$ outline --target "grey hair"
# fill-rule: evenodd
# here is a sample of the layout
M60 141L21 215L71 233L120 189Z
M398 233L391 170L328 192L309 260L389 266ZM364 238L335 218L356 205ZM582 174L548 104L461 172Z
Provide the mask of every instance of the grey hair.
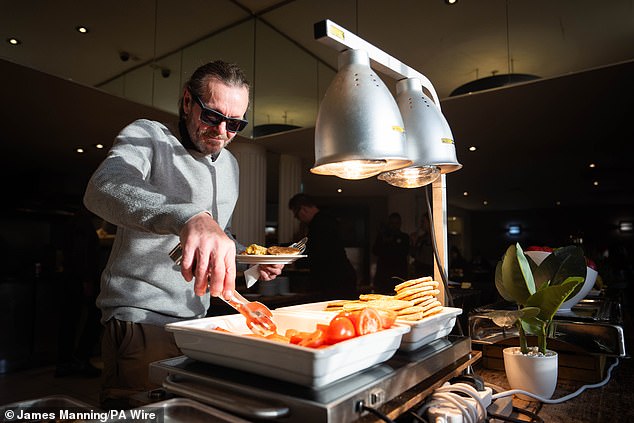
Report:
M185 84L185 87L191 94L203 99L206 93L206 88L210 79L216 79L230 86L244 87L250 90L250 84L243 70L236 63L228 63L221 60L217 60L203 65L196 69L189 79ZM180 97L179 104L179 119L182 120L185 118L183 107L183 96Z

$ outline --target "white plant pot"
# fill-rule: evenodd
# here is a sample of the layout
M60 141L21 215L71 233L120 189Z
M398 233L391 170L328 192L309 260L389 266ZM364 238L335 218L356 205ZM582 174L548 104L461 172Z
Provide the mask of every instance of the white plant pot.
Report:
M536 353L527 355L522 354L519 347L508 347L503 350L504 363L507 379L511 388L527 391L545 399L551 399L557 385L558 371L558 353L547 349L547 355L536 355L537 347L529 347L529 350ZM520 398L531 401L537 401L537 399L521 394L517 394Z

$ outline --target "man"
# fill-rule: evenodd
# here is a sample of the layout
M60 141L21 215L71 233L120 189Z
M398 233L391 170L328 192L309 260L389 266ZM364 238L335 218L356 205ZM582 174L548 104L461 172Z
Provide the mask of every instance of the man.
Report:
M387 226L380 231L373 246L373 252L377 257L377 264L374 282L375 293L393 294L395 285L400 283L399 279L403 280L408 279L409 236L401 230L402 220L399 213L393 212L388 217L388 221Z
M352 299L357 297L356 278L355 270L348 259L340 236L336 219L332 216L320 210L312 198L305 194L300 193L292 197L289 201L289 208L297 219L308 226L308 239L306 252L309 262L311 287L319 291L320 295L324 300L335 299Z
M155 121L137 120L122 130L109 153L89 181L84 198L86 207L105 220L117 225L117 233L109 260L102 276L101 291L97 301L105 328L102 344L103 374L102 404L105 408L126 407L126 398L155 387L147 381L148 363L181 354L171 334L164 329L165 324L181 320L205 317L211 297L232 292L235 286L237 244L230 232L231 217L238 197L238 165L236 159L225 147L247 123L244 118L249 102L249 84L242 70L235 65L217 61L202 66L195 71L185 86L180 102L178 127L172 128ZM282 265L268 265L259 268L260 280L271 280L281 273ZM182 262L179 270L167 253L180 241L182 248Z

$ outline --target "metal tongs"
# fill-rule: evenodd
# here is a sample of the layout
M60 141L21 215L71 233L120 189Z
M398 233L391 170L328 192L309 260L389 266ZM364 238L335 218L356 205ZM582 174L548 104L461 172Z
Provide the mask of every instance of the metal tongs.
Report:
M251 302L247 300L240 294L234 290L231 296L227 298L221 295L219 298L231 306L246 318L247 325L252 332L258 335L267 336L277 332L277 328L272 319L272 312L263 304L259 302ZM180 243L171 250L169 255L176 264L180 265L182 261L182 248Z
M266 337L277 332L277 328L272 319L272 312L263 304L259 302L251 302L247 300L240 294L234 290L231 296L227 298L221 295L220 298L235 309L246 318L246 324L252 332L258 335Z

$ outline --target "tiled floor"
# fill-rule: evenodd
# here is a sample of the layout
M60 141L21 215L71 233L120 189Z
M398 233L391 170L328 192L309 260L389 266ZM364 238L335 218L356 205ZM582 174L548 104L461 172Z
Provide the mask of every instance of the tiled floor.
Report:
M99 403L100 377L90 378L79 376L54 377L55 365L36 368L0 375L0 405L3 405L51 396L61 395L70 397L90 405L97 407ZM95 360L93 364L97 367L101 367L99 361Z

